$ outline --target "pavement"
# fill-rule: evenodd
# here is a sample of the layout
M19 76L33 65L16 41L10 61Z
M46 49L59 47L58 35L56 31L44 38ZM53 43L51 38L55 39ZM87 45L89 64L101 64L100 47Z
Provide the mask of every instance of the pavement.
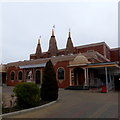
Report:
M11 105L10 104L11 96L13 93L14 95L13 90L14 87L3 86L2 89L2 99L4 107L10 107Z
M36 110L23 113L15 115L12 115L11 118L118 118L118 92L112 91L111 91L107 93L94 92L82 90L81 91L79 90L74 91L72 90L66 90L60 89L59 92L59 98L57 102L49 106L41 108Z
M0 116L2 113L2 86L0 86Z

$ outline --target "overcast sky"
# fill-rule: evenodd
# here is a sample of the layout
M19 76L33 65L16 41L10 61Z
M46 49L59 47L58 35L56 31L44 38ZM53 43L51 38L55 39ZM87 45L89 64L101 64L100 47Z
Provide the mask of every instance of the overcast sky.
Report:
M41 43L42 51L46 51L48 50L49 40L51 36L51 31L54 24L55 26L55 34L57 42L58 48L60 49L65 48L67 40L69 27L71 30L71 34L74 46L77 46L105 41L108 45L112 48L118 47L118 3L115 1L107 1L105 2L50 2L15 2L17 3L13 2L8 3L8 2L0 4L0 8L2 11L0 12L1 16L0 23L2 26L0 30L1 35L0 35L2 42L1 40L0 48L0 50L2 45L2 59L1 63L7 63L16 61L27 60L29 59L29 55L36 52L35 51L36 47L39 36L41 35Z

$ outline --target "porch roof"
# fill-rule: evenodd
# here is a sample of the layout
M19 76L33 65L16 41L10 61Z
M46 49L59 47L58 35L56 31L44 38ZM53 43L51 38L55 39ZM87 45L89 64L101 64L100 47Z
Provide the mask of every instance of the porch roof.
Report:
M42 63L44 64L35 64L29 65L19 66L20 69L24 69L27 68L25 69L30 68L36 68L41 67L45 67L46 63Z
M81 64L70 65L67 67L80 67L89 68L93 68L106 67L115 67L120 68L120 66L115 62L105 62L103 63L95 63Z
M120 66L115 62L105 62L103 63L95 63L87 64L87 66L85 67L90 68L103 67L116 67L120 68Z

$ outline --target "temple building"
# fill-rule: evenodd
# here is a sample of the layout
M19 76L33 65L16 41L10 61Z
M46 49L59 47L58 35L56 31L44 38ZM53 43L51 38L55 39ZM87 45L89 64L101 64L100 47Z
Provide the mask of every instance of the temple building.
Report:
M4 83L9 86L13 86L21 82L33 82L39 85L41 85L45 66L47 61L50 60L52 61L56 74L56 78L58 83L59 88L67 88L77 86L79 86L83 88L85 87L89 89L89 88L100 87L103 85L107 85L107 90L110 90L114 88L118 89L119 88L118 83L120 83L120 48L116 48L112 49L104 42L97 43L79 46L75 47L73 44L71 36L71 32L69 30L66 46L66 48L62 49L58 49L54 31L54 29L52 29L52 34L49 41L49 47L47 52L42 52L41 47L40 39L39 38L35 54L30 54L30 60L21 61L12 63L9 63L3 66L6 68L6 80L4 80Z

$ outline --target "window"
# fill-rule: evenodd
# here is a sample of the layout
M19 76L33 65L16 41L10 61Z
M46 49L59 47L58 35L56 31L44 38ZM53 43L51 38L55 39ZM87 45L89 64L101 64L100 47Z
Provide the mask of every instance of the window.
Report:
M32 71L27 71L26 75L26 79L32 79Z
M36 72L36 84L40 84L40 79L41 75L40 77L40 71L38 69Z
M14 72L11 72L11 80L14 80L15 75Z
M26 79L30 79L28 77L29 71L27 71L26 75Z
M22 73L21 70L18 74L18 80L22 80Z
M64 69L63 68L59 68L58 71L58 80L64 80Z

